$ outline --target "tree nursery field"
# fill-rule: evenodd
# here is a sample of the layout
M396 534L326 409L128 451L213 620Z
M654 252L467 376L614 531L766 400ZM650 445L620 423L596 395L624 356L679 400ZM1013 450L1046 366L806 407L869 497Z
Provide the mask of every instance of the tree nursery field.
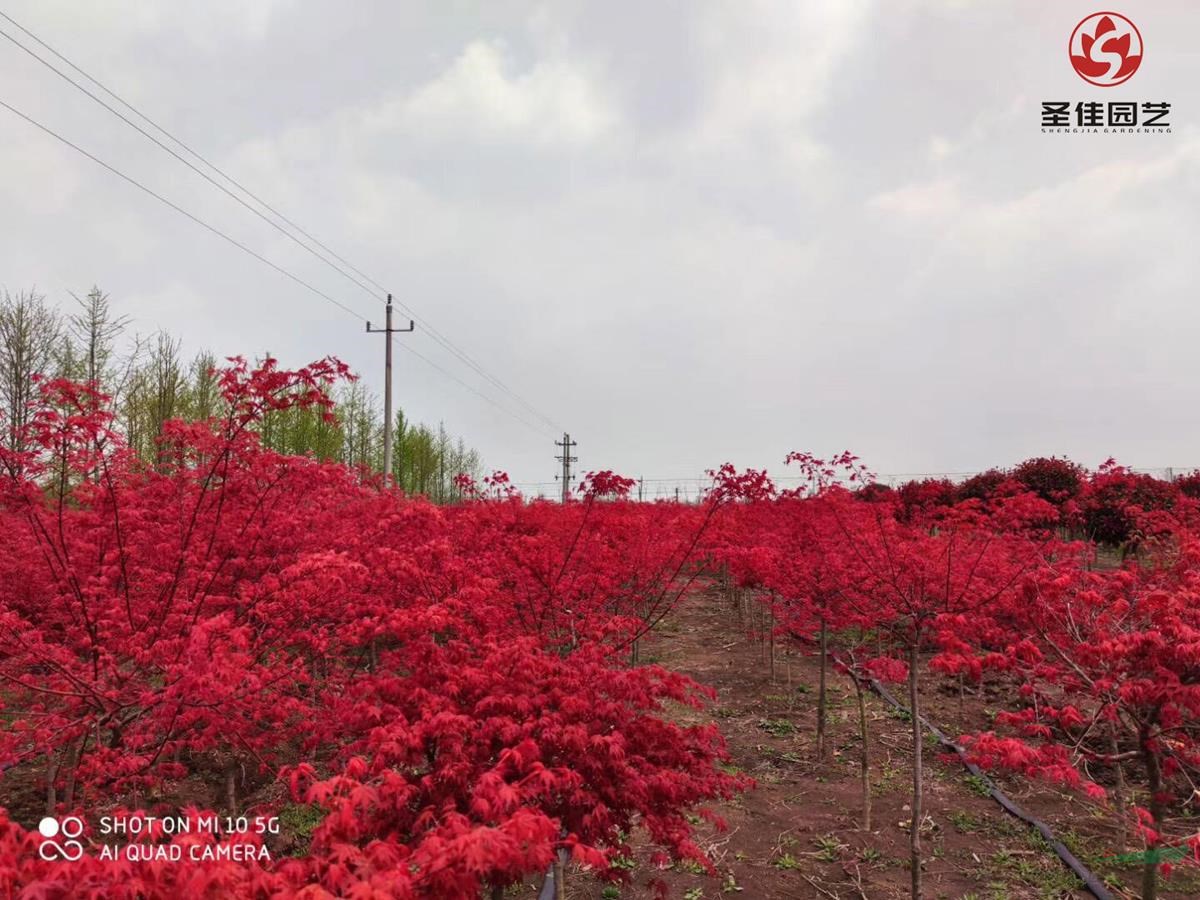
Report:
M330 358L295 371L235 360L215 374L220 400L210 418L166 421L150 455L128 448L95 385L46 379L30 413L0 451L0 889L5 897L520 897L843 898L1194 897L1200 895L1200 792L1200 475L1162 481L1109 463L1092 472L1060 458L1040 458L968 479L883 486L849 452L828 460L797 452L786 459L802 486L780 491L764 472L719 466L699 503L632 501L630 479L599 470L568 503L523 500L501 474L457 481L454 503L409 496L365 469L269 448L263 424L292 413L332 420L331 388L346 368Z

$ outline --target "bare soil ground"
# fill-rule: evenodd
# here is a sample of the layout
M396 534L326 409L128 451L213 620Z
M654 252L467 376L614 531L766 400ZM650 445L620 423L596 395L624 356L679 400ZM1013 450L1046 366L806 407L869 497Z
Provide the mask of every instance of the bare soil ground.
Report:
M651 897L650 880L665 880L672 896L693 900L724 897L868 900L909 897L908 829L911 785L909 724L873 695L868 698L872 764L873 829L860 830L861 790L858 763L857 709L853 685L845 675L830 673L827 760L818 764L814 750L817 659L776 649L775 681L771 680L768 647L750 637L751 626L716 588L697 592L664 623L642 657L686 674L715 689L719 699L703 712L682 711L680 720L715 721L727 739L735 768L755 778L758 787L715 809L729 824L724 834L703 825L701 842L720 874L714 878L693 865L661 870L650 864L648 847L631 862L632 884L619 889L603 885L581 871L567 874L568 899ZM960 900L1091 897L1034 830L1003 811L953 757L947 758L926 742L924 896ZM1111 858L1140 848L1126 845L1106 812L1084 798L1013 776L995 779L1012 799L1043 820L1118 896L1137 897L1141 865ZM961 703L956 686L931 681L924 714L951 736L986 727L987 714L1001 698L968 695ZM1180 866L1159 892L1165 898L1200 898L1200 869Z

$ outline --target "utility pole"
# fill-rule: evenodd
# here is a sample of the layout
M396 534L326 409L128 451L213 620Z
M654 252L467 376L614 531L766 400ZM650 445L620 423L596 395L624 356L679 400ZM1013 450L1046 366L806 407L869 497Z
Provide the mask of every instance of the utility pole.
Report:
M562 453L554 458L562 462L561 487L561 498L564 505L568 502L570 492L571 464L579 459L571 454L572 447L576 446L576 442L572 441L568 433L564 433L562 441L555 441L556 446L563 448Z
M415 324L411 319L408 328L393 328L393 300L390 292L387 296L385 327L381 329L372 327L368 320L366 328L367 333L385 333L385 383L384 406L383 463L384 485L391 484L392 477L393 425L392 364L392 333L414 332Z

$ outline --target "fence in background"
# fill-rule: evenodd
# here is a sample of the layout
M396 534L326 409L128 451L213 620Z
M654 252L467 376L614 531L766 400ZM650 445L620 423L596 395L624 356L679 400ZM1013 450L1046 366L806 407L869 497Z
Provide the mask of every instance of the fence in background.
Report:
M706 476L681 478L641 478L631 492L631 498L647 502L676 499L681 502L699 503L712 483ZM894 473L877 475L877 482L894 487L912 480L945 479L959 483L981 472L965 472L915 473ZM554 499L560 496L561 488L558 481L516 483L512 485L528 499ZM1176 477L1200 469L1200 465L1182 467L1130 468L1133 472L1151 475L1162 480L1173 481ZM797 476L785 474L777 475L770 476L778 488L792 488L800 485L805 480ZM573 484L571 489L578 490L578 484Z

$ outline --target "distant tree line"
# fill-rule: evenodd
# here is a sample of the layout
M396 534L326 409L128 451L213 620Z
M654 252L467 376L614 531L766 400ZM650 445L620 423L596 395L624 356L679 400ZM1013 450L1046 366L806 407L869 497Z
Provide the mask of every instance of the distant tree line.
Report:
M50 305L36 291L4 292L0 305L0 440L15 450L37 391L36 376L59 377L92 384L109 397L120 432L141 458L154 462L159 451L158 437L170 419L201 420L220 414L222 403L213 372L219 361L213 353L203 350L189 360L183 358L180 340L160 331L147 339L129 335L130 318L114 314L108 295L94 287L85 297L74 297L76 307L66 314ZM337 389L334 423L309 410L294 409L268 415L259 428L263 444L282 453L314 456L375 473L382 471L382 415L374 396L358 381ZM394 424L393 478L406 492L425 495L437 502L452 502L460 496L453 480L461 472L478 479L482 472L481 456L460 437L452 437L440 423L436 428L410 420L401 409Z

